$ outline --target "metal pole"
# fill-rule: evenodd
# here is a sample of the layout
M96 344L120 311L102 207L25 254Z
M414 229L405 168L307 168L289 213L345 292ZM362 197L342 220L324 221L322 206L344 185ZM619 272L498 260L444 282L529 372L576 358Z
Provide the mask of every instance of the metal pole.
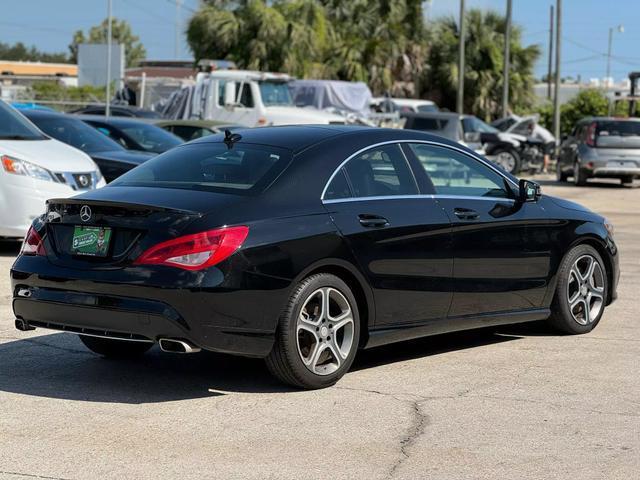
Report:
M107 74L106 95L105 116L109 117L110 114L111 82L112 38L112 0L108 0L108 17L107 40Z
M142 71L141 80L140 92L139 101L139 106L140 108L144 108L144 104L146 89L146 73Z
M561 73L561 39L562 5L562 0L556 0L556 48L555 67L554 112L553 119L554 133L557 143L559 142L561 137L560 130L560 110L559 97Z
M462 114L464 110L464 82L465 60L465 39L466 35L465 26L465 0L460 0L460 14L459 37L459 52L458 79L457 102L457 113Z
M176 14L175 37L175 59L178 59L180 54L180 22L181 4L181 0L176 0Z
M502 104L502 116L505 117L508 115L509 95L509 80L510 58L510 38L511 28L512 6L512 0L507 0L507 6L506 21L505 34L504 57L503 87Z
M554 25L554 7L552 4L550 7L550 17L549 40L549 47L548 64L547 87L547 99L551 101L551 89L553 62Z
M612 41L613 33L613 29L611 26L609 29L608 44L607 59L607 63L606 74L604 82L603 81L605 89L608 85L610 74L611 61Z

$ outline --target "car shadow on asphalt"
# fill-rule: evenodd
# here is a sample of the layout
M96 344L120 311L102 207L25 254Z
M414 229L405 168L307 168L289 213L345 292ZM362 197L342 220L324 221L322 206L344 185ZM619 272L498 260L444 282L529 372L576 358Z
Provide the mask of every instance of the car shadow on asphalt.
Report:
M191 355L164 354L155 347L142 358L134 360L111 360L102 358L86 350L74 334L55 333L0 343L0 391L25 395L90 402L141 404L213 397L237 393L270 393L295 391L272 378L261 360L207 352ZM543 324L528 324L447 334L398 343L359 352L351 371L357 371L424 357L516 340L525 336L550 334Z

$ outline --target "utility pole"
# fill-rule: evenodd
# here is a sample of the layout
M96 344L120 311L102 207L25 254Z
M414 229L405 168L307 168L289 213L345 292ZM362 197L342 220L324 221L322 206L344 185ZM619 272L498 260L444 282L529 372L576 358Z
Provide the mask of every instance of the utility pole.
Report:
M509 81L510 59L510 39L511 29L512 7L512 0L507 0L506 26L505 33L504 58L503 86L502 105L502 114L504 118L508 115L509 95Z
M560 140L560 110L559 97L561 73L561 33L562 11L562 0L556 0L556 46L555 69L554 106L553 123L554 131L554 135L556 139L556 144L558 144Z
M108 14L107 43L107 74L106 95L105 116L109 118L110 112L110 100L111 94L110 90L111 82L112 44L112 0L108 0Z
M181 3L182 0L176 0L176 14L175 37L175 59L177 60L180 55L180 25Z
M551 78L553 66L553 48L554 38L553 40L554 32L554 6L550 4L550 16L549 39L549 47L548 64L547 87L547 99L551 101Z
M611 64L612 41L614 29L615 28L611 27L609 29L608 43L607 62L607 66L605 80L603 83L605 83L605 89L608 85L609 79L610 78ZM618 25L617 30L619 33L623 33L624 29L623 25Z
M464 83L465 61L465 40L466 36L465 23L465 0L460 0L460 13L459 36L459 52L458 79L457 102L457 112L460 114L464 113Z

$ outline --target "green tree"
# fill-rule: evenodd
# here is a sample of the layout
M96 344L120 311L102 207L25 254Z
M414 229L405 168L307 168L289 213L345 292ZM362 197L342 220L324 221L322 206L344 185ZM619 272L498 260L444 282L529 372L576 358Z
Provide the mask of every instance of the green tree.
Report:
M69 59L65 53L48 53L39 51L35 46L28 47L20 41L12 45L0 42L0 58L4 60L13 61L34 61L56 63L64 63L69 61Z
M112 38L114 43L123 44L125 49L126 65L128 67L136 66L141 60L146 59L146 51L138 36L134 35L130 26L126 20L119 20L114 18L112 21ZM101 24L91 27L87 37L82 30L78 30L74 33L71 44L69 46L72 61L77 62L78 45L83 43L98 44L107 42L108 30L108 19L105 19Z
M427 50L424 41L424 25L421 0L351 0L347 2L339 0L248 0L240 1L208 0L192 18L187 29L187 39L197 61L203 58L218 58L232 60L242 68L282 71L304 78L312 77L367 82L376 94L393 88L395 81L411 94L415 94L414 82L424 67Z
M504 45L506 21L505 17L495 12L472 9L467 12L467 36L465 42L465 57L466 61L464 82L465 94L464 110L487 120L498 117L500 110L503 82ZM455 110L457 92L459 31L457 21L452 17L436 20L427 62L430 67L426 73L423 94L428 98L434 98L441 106ZM510 51L511 49L511 63L509 87L511 109L532 108L534 101L532 86L534 82L533 68L541 50L535 45L524 47L521 42L522 30L518 25L512 25Z
M566 135L570 133L578 121L586 117L593 116L605 116L609 115L609 100L601 90L592 88L580 91L576 96L561 106L560 111L561 116L560 125L561 135ZM553 107L551 103L545 103L537 109L540 116L540 123L551 131L553 120ZM623 101L616 105L612 114L616 116L627 116L628 104Z

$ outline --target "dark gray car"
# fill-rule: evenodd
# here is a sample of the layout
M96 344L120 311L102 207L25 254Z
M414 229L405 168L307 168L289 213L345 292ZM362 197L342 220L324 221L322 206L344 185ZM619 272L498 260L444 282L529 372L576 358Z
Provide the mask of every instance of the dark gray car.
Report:
M575 185L584 186L589 178L619 178L623 184L631 184L635 178L640 177L640 119L624 119L608 117L590 117L578 122L569 136L562 140L559 152L556 172L558 181L565 181L572 175Z

